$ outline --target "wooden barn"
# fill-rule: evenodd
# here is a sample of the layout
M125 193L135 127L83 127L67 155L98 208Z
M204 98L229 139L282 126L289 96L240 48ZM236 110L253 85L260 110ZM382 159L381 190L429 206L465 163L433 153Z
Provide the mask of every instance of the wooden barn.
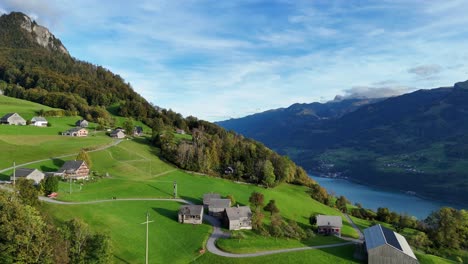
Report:
M365 242L368 258L368 264L414 264L419 263L411 248L404 237L393 231L378 224L364 230Z

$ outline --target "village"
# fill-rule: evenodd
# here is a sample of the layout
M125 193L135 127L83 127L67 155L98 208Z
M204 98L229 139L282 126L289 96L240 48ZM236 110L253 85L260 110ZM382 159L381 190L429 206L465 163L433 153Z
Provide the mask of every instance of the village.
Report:
M335 236L353 243L364 245L366 257L369 263L418 263L417 259L403 236L379 224L370 227L364 230L359 239L353 239L342 236L343 218L339 216L317 214L316 219L316 233L323 236ZM174 220L182 224L198 225L203 224L204 220L216 226L216 222L225 229L231 231L252 230L252 219L253 215L251 206L234 203L229 197L223 197L218 193L205 193L202 198L202 204L189 203L181 205ZM14 167L9 183L14 184L19 179L31 179L36 186L47 177L59 177L64 181L75 182L88 181L91 171L84 160L68 160L58 170L43 172L35 168ZM16 113L8 113L0 119L0 124L17 125L28 125L46 128L49 124L45 117L36 116L27 121ZM88 128L88 121L81 119L76 121L76 126L60 133L64 136L77 137L85 137L89 135ZM108 136L119 141L127 137L124 129L119 127L107 131ZM135 137L143 136L143 128L136 125L130 134ZM177 183L174 182L173 199L177 199ZM47 196L51 199L58 198L58 193L54 192ZM230 174L234 173L233 167L227 167L225 173ZM185 131L179 129L178 134L185 134ZM115 200L119 198L115 196L111 198Z

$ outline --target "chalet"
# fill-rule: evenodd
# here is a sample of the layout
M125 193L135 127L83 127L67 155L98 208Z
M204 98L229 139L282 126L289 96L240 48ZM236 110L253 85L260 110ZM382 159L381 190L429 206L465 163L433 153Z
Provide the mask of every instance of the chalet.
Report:
M33 117L31 120L31 125L36 126L42 127L47 126L48 122L44 117L40 117L41 116L37 117Z
M19 125L26 125L26 120L22 118L19 114L15 113L9 113L5 115L0 119L0 124Z
M73 161L66 161L60 169L55 173L53 174L56 176L60 176L64 179L69 179L69 178L78 180L83 179L87 179L89 176L89 171L90 171L85 161L80 160L77 160Z
M316 218L317 222L318 232L320 234L341 236L342 220L341 216L318 215L317 215Z
M133 131L133 135L136 136L142 136L143 134L143 128L140 126L136 126Z
M125 134L123 129L117 129L113 130L110 134L110 136L113 138L122 139L120 138L125 138Z
M79 120L75 123L76 127L80 127L84 128L88 127L89 123L88 125L88 121L83 119L84 120Z
M225 209L224 214L224 220L229 230L231 230L252 229L252 214L251 210L249 206L236 206L238 207L227 208Z
M177 128L176 131L177 134L186 134L186 132L182 129Z
M404 237L393 231L378 224L364 230L365 242L368 258L368 264L414 264L419 263L411 248Z
M75 127L62 133L62 135L69 136L83 137L88 136L88 130L87 130L84 128L79 127Z
M208 211L209 215L220 217L222 216L225 209L230 207L231 205L231 200L229 199L211 199L208 206Z
M207 193L209 194L204 194L203 197L203 204L206 210L207 209L208 209L209 204L211 199L219 199L221 198L220 194L214 193Z
M196 224L202 224L203 216L203 206L201 205L184 205L180 207L178 214L178 219L179 223Z
M40 171L36 169L22 168L17 168L19 169L15 169L15 171L10 177L10 181L18 180L19 178L23 178L31 180L34 180L34 184L37 185L41 182L40 181L44 179L45 175L45 174Z

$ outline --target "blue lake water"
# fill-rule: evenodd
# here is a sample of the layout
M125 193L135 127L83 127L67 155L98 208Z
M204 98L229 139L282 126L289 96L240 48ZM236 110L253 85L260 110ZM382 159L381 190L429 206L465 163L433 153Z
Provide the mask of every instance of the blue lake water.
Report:
M327 189L328 192L338 196L343 195L354 204L356 202L361 203L364 208L369 208L375 211L379 207L386 207L393 211L410 215L417 217L419 219L424 219L433 211L437 210L441 207L448 206L461 209L461 206L432 200L423 199L419 197L399 192L392 192L359 184L343 179L326 178L311 176L318 184Z

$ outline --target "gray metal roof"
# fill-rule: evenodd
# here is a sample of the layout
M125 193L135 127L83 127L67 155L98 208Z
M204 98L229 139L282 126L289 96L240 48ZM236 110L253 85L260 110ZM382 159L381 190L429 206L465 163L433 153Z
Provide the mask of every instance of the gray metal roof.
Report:
M317 226L329 226L338 227L342 227L342 220L341 216L337 216L321 215L317 215L316 220L317 218Z
M8 113L2 117L1 120L7 120L7 119L17 113Z
M36 170L37 169L21 168L17 168L15 171L15 177L26 177L28 176ZM14 174L10 175L13 176L13 175Z
M73 161L66 161L62 166L57 172L62 173L66 171L75 171L79 169L83 163L86 164L84 161L80 160L77 160Z
M48 122L47 121L44 117L39 116L37 117L33 117L31 120L31 121L36 122L40 121L44 122Z
M368 251L383 245L389 245L398 250L415 259L416 258L411 248L404 237L397 233L389 229L384 227L378 224L364 230L365 241L366 243L366 247Z
M249 218L253 215L249 206L239 206L237 207L233 207L227 208L225 209L227 216L229 220L238 220L241 218Z
M204 194L203 197L203 203L206 205L208 205L210 200L213 199L219 199L221 198L220 194L216 193L207 193L209 194Z
M179 214L186 215L201 215L203 212L203 206L201 205L182 205L179 210Z
M209 206L211 208L229 208L230 206L231 200L229 199L210 199Z
M85 129L86 128L78 127L74 127L76 128L72 128L66 131L70 133L81 131L80 130Z

